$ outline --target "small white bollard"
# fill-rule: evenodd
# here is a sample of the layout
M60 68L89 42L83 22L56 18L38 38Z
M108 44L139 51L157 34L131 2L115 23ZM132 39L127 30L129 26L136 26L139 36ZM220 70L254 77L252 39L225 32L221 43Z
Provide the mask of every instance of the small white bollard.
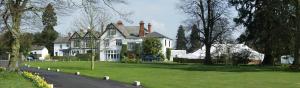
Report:
M109 80L109 76L104 76L103 80L104 79L105 80Z
M60 72L60 69L56 69L56 72Z
M75 75L80 75L80 72L76 72Z
M133 85L136 86L140 86L141 84L141 82L139 81L134 81Z
M54 88L54 85L52 84L48 84L50 88Z
M50 69L52 68L47 68L48 71L52 70Z
M37 67L38 70L40 70L40 67Z

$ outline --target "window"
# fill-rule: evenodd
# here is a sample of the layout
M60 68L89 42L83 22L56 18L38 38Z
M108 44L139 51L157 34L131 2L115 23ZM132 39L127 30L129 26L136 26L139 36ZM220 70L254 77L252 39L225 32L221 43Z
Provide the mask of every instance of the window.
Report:
M105 39L104 42L105 47L109 46L109 39Z
M60 49L62 49L62 44L60 44Z
M93 45L92 40L86 40L86 47L92 47Z
M110 29L109 32L110 37L111 36L116 35L116 30L114 29Z
M165 46L167 46L167 41L165 39Z
M115 60L119 59L120 55L119 56L119 51L117 50L106 50L105 52L105 56L107 60Z
M169 40L169 47L171 47L170 44L171 46L171 42Z
M122 39L116 39L116 45L118 46L122 46Z
M69 47L69 44L67 44L66 47Z
M130 51L134 49L134 47L135 43L133 42L129 42L128 45L128 50Z
M80 47L80 40L75 40L74 47Z

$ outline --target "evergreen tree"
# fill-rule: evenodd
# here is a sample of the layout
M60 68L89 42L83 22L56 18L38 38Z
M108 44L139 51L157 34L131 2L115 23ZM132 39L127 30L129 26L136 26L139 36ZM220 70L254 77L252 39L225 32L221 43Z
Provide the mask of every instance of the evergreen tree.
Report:
M193 25L192 27L192 31L190 37L190 41L191 47L189 48L189 52L195 52L193 51L197 50L201 48L201 44L199 30L196 25Z
M235 6L236 6L238 11L239 11L239 17L234 20L237 24L243 24L247 28L245 33L240 37L241 42L245 42L252 47L253 47L259 51L264 53L265 55L264 59L262 63L264 65L272 65L276 62L274 58L278 58L282 55L288 55L292 53L291 49L292 50L294 42L292 41L293 37L293 31L292 31L295 27L294 23L295 19L294 15L295 13L295 9L292 4L292 0L230 0L230 3Z
M54 26L58 25L57 24L57 17L53 7L51 4L48 4L43 13L42 18L42 22L45 27L44 28L41 34L41 36L43 39L41 42L42 45L46 46L49 51L50 55L53 56L53 43L56 39L58 36L58 31L57 33L54 29Z
M176 49L179 50L186 50L187 49L186 44L187 41L185 36L185 32L182 25L180 25L177 33L176 45Z

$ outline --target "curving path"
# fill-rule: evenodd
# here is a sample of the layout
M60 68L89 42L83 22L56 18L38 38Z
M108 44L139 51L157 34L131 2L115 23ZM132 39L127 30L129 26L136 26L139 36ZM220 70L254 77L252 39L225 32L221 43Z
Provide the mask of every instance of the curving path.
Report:
M24 71L28 71L34 73L39 73L40 75L40 76L44 77L47 82L51 84L54 84L54 88L142 88L140 87L136 87L131 85L118 82L109 80L103 80L94 78L79 76L70 74L55 72L53 71L39 70L36 68L32 68L22 67L21 70Z

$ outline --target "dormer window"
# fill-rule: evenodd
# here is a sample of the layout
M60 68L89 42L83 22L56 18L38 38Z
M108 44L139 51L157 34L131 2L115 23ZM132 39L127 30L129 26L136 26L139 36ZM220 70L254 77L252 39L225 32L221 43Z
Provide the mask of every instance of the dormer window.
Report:
M109 35L112 36L116 35L116 30L114 29L110 29L109 31Z

